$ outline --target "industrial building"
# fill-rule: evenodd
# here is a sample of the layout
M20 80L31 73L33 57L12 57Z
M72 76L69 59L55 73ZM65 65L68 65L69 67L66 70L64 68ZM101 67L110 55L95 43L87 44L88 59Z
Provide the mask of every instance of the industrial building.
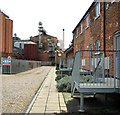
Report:
M0 10L0 52L2 55L2 57L7 57L8 55L12 55L12 42L13 28L13 22L9 17L9 16L4 13L4 12Z

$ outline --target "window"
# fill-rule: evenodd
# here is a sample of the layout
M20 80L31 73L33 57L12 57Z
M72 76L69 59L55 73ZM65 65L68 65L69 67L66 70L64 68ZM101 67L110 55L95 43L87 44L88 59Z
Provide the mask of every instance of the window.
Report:
M76 33L76 37L78 37L78 29L77 27Z
M83 31L83 26L81 22L81 34Z
M96 50L101 50L100 49L100 40L97 40L96 43ZM98 52L100 51L96 51Z
M106 10L110 9L109 8L109 4L106 5Z
M89 17L87 15L86 20L86 27L90 26L89 25Z
M22 43L20 43L19 46L19 48L22 48Z
M96 5L96 16L97 18L100 14L100 3L99 1Z

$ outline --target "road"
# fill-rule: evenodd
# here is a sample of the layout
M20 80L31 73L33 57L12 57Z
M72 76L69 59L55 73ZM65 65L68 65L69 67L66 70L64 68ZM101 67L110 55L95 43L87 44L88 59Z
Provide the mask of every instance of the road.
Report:
M18 74L10 75L4 75L0 76L2 77L2 97L3 95L2 102L2 113L22 113L29 102L37 90L44 79L48 73L53 67L49 66L43 66L38 68L37 68L24 72Z

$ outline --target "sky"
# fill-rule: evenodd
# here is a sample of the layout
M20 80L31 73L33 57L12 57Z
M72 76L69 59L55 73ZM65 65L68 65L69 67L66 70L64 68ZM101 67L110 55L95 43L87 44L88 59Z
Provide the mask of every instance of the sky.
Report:
M28 39L31 37L29 36L34 36L38 35L38 24L40 20L43 24L44 29L47 31L47 34L57 37L59 39L63 39L63 27L65 30L65 48L68 48L73 38L72 32L83 16L92 3L94 1L92 0L0 0L0 9L4 11L13 21L13 37L15 32L19 38L20 37L22 39Z

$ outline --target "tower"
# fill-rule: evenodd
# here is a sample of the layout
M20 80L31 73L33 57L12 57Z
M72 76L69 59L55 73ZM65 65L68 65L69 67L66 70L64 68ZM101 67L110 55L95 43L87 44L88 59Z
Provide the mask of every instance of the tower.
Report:
M64 48L65 43L64 45L64 38L65 40L64 35L64 28L63 30L63 50Z
M41 41L42 30L43 32L42 22L39 22L38 30L39 32L39 48L43 47L42 46Z

